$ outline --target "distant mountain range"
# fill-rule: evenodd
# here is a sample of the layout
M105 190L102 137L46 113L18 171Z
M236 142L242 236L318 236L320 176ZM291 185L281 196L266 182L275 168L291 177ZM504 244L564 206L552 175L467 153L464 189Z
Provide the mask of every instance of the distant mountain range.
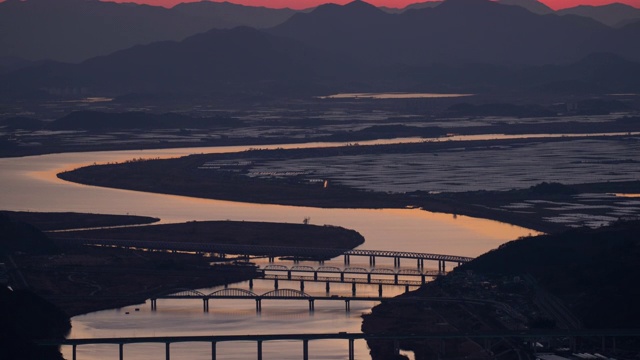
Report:
M298 13L282 24L268 30L272 34L296 39L309 45L365 63L418 65L441 62L448 63L484 63L506 65L540 65L576 61L590 53L607 51L631 59L640 60L640 47L630 46L640 39L640 34L632 25L619 29L613 29L590 19L576 16L538 15L516 6L507 6L486 0L448 0L436 7L412 10L397 14L389 14L362 1L355 1L343 6L332 4L323 5L308 13Z
M281 24L298 12L309 12L310 10L301 11L245 6L224 2L205 1L181 4L169 9L157 6L139 5L132 3L118 3L94 0L7 0L0 4L0 64L3 57L18 58L30 61L51 60L70 62L79 62L95 56L104 55L136 45L167 40L181 40L189 36L215 28L222 29L244 26L266 29ZM620 27L640 20L640 10L620 3L596 7L579 7L563 10L557 13L561 15L577 15L594 19L609 26ZM502 4L519 6L537 14L552 14L553 10L536 0L498 0ZM381 8L384 12L397 14L437 7L443 1L429 1L411 5L403 9Z
M617 3L598 6L580 6L561 10L556 13L560 15L574 15L588 17L612 27L621 27L636 22L640 21L640 9L635 8L628 5Z
M271 9L245 6L228 3L209 2L185 3L169 9L158 6L140 5L132 3L120 3L92 0L8 0L0 4L0 57L15 57L31 60L42 60L46 59L70 62L76 62L100 55L104 55L136 45L166 40L181 40L189 36L216 28L232 28L238 26L249 26L259 28L271 27L288 19L295 11L288 9Z
M597 92L640 91L640 47L634 45L640 37L640 23L613 28L584 17L552 14L540 15L517 6L509 6L486 0L447 0L440 5L391 14L362 1L355 1L343 6L332 4L323 5L307 13L297 13L281 24L265 30L242 27L231 29L215 29L177 41L163 41L140 45L75 64L43 62L30 66L14 61L8 64L19 69L0 76L0 93L9 96L37 96L73 93L114 96L138 93L240 93L301 95L343 91L446 91L483 92L498 91Z

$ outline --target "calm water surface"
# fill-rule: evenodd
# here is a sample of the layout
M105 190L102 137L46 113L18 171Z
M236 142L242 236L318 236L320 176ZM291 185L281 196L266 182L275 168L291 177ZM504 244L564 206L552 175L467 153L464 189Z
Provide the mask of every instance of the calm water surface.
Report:
M134 158L172 157L202 152L226 152L247 150L243 147L173 149L157 150L71 153L0 159L1 208L9 210L40 211L66 211L157 216L165 223L198 220L237 220L300 223L308 216L313 224L330 224L358 230L367 240L362 247L367 249L398 250L476 256L509 240L532 233L527 229L482 219L431 213L415 209L331 209L255 204L212 200L111 189L74 184L57 179L55 174L65 170L95 163L122 161ZM315 312L309 313L307 302L264 301L262 314L256 314L254 301L211 301L209 313L203 313L201 300L158 300L158 311L151 312L148 303L116 310L110 310L74 317L71 337L121 337L167 335L245 334L360 331L361 315L376 304L372 302L351 303L351 312L346 313L342 302L317 302ZM344 359L347 355L348 342L323 340L310 343L310 354L312 359ZM264 359L300 359L302 350L301 343L266 342L264 346ZM191 343L172 346L171 359L210 359L210 345ZM236 344L218 344L218 359L255 359L255 343ZM155 359L164 357L164 345L126 345L124 359ZM117 358L117 346L80 346L77 359ZM331 294L350 295L351 284L332 284ZM273 282L257 280L253 292L262 293L273 290ZM356 341L356 359L368 359L368 350L364 341ZM377 286L358 285L358 295L377 295ZM307 282L304 287L307 293L325 294L324 284L313 285ZM403 292L404 288L385 287L384 296L391 296ZM300 288L298 283L280 281L280 288ZM378 265L393 267L393 262L378 261ZM272 146L282 148L302 146L297 144ZM248 289L248 283L231 285ZM70 358L70 349L64 348L65 357ZM365 265L352 260L352 266ZM332 264L341 265L341 258ZM310 148L318 144L305 144Z

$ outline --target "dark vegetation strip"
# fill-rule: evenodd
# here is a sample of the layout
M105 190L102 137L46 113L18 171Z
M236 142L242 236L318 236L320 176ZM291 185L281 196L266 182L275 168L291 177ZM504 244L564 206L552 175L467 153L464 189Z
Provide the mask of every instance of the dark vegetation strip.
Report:
M161 219L143 216L123 215L93 214L85 213L63 212L47 212L49 213L35 212L0 211L0 213L8 216L13 219L28 223L42 231L63 230L102 227L131 225L150 224L158 221Z
M136 240L147 241L178 242L228 244L245 245L256 245L286 247L303 247L352 249L364 243L364 238L356 231L333 226L320 226L308 224L292 224L238 221L194 221L189 223L152 225L134 227L65 232L51 235L68 238Z

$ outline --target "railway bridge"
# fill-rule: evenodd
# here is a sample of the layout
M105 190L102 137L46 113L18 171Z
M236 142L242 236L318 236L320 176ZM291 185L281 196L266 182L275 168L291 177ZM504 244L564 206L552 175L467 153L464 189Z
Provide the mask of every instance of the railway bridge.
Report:
M321 261L343 256L345 265L349 265L352 257L368 257L370 266L375 266L376 258L394 258L394 267L400 267L401 260L415 260L418 269L423 269L426 261L436 261L438 265L438 272L446 272L446 264L451 263L458 265L471 261L470 257L451 255L412 252L383 250L351 249L329 248L295 247L256 245L225 244L198 242L136 240L126 239L110 239L70 238L58 237L53 240L62 245L82 245L115 246L130 248L145 249L155 251L176 251L206 253L213 253L223 256L231 254L268 257L271 261L276 257L290 257L296 260L306 259Z

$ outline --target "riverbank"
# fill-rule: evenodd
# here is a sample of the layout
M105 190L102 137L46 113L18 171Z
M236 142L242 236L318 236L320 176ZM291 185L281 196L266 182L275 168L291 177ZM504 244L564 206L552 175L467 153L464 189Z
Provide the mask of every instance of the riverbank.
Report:
M372 190L367 188L371 183L380 183L382 188L390 181L410 189L422 188L424 184L443 184L453 189L470 189L486 175L481 164L473 164L473 158L477 156L490 167L499 157L508 158L510 151L522 151L538 144L553 147L567 147L567 162L573 159L572 152L588 138L517 139L362 146L350 146L335 148L257 150L227 154L203 154L163 160L136 160L123 163L92 166L65 172L58 175L62 179L84 184L140 191L244 202L332 208L395 208L418 207L428 211L485 218L548 233L560 231L577 226L591 226L600 222L613 221L622 216L632 216L639 212L632 205L626 206L614 196L604 196L611 193L640 193L640 181L613 181L571 184L572 192L557 192L544 188L540 191L534 186L505 191L475 191L443 192L415 191L397 192ZM531 176L516 162L505 160L504 168L496 167L497 174L489 174L497 180L511 182L511 173L516 172L526 180L512 180L519 184L531 183ZM588 140L603 148L612 145L633 146L634 142L624 137L602 137ZM461 157L470 159L465 163L458 165L443 164L449 171L434 167L433 172L421 170L443 156L455 161ZM619 160L606 158L603 163L620 164L620 180L635 176L633 168L623 165L637 161L633 159ZM583 173L587 174L592 163L599 167L599 162L585 162ZM574 173L565 176L568 181L577 182ZM417 175L405 180L401 177L405 172ZM551 171L548 176L563 178L560 173ZM330 163L323 170L316 164ZM597 194L597 199L586 198L590 194ZM386 168L399 169L387 173ZM545 174L541 174L539 179L546 179ZM456 186L446 185L454 181ZM475 177L473 171L480 171Z

